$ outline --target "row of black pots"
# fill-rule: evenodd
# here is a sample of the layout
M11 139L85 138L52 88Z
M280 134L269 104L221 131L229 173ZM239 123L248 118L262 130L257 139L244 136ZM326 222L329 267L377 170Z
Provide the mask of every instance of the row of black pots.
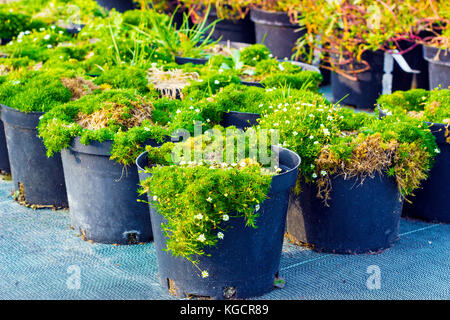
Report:
M94 142L87 146L81 144L78 139L74 139L70 147L50 158L46 157L46 149L38 135L37 126L43 113L39 112L25 113L2 105L1 117L4 124L6 143L0 143L2 160L8 154L13 182L13 192L21 192L21 200L32 206L52 206L56 208L66 208L70 205L71 222L72 226L84 239L104 243L131 244L150 241L152 237L149 213L146 204L136 201L139 180L136 166L123 167L110 159L111 140L100 143ZM155 144L150 140L148 144ZM147 200L143 196L141 200Z
M439 52L437 48L422 46L418 46L403 55L403 57L411 68L421 72L415 75L403 71L397 63L394 63L394 67L392 72L391 89L392 92L399 90L407 90L414 88L432 89L437 87L448 88L450 85L450 55L448 51L443 50ZM384 58L384 53L381 51L366 51L362 56L363 60L367 61L370 66L370 70L355 74L357 80L356 81L335 72L331 73L331 83L333 98L337 102L347 96L342 102L343 104L350 105L363 109L372 109L377 99L383 92ZM345 70L346 66L340 67Z
M449 168L450 158L450 145L446 139L446 130L448 130L448 125L437 123L431 123L427 122L439 148L440 153L436 155L434 165L429 174L428 179L423 182L420 189L416 190L413 197L409 201L405 201L403 211L403 215L407 217L416 218L431 222L435 222L450 223L450 199L448 195L450 194L450 186L448 182L450 181L450 172ZM378 107L380 118L387 115Z

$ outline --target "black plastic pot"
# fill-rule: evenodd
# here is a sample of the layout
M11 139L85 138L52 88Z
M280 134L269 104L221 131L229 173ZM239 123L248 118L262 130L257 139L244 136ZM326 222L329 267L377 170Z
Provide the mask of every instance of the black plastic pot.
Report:
M449 127L446 124L432 123L427 122L433 135L435 136L440 152L435 158L435 163L429 174L429 178L422 182L421 187L414 192L414 196L409 198L410 202L405 201L403 208L403 216L408 217L415 218L431 222L446 223L450 223L450 192L450 169L449 165L450 161L450 143L447 142L446 131ZM378 107L379 114L380 118L386 116L385 112Z
M333 98L335 102L341 100L344 96L349 95L341 103L363 109L372 109L378 97L382 94L383 88L382 80L384 73L384 52L380 51L365 51L361 58L369 63L370 69L364 72L355 74L357 81L348 78L335 72L331 73L331 82ZM403 55L404 59L412 69L417 69L422 72L416 75L416 83L413 85L418 88L428 88L428 78L426 74L427 70L427 64L419 54L420 50L417 46L415 49ZM404 90L408 90L412 88L413 84L413 78L412 74L402 71L397 62L394 61L394 67L392 71L392 84L391 91ZM340 68L345 71L351 70L349 66L344 65ZM349 72L350 76L354 74Z
M0 174L3 173L9 174L10 173L10 169L9 160L6 141L4 130L3 122L0 120ZM0 106L0 110L1 112L1 108Z
M14 191L19 191L23 189L26 203L32 205L51 205L57 207L67 207L67 198L61 159L59 153L48 159L46 155L46 149L42 141L38 136L37 128L42 112L34 112L26 113L2 105L1 117L4 125L13 182Z
M311 245L314 251L346 254L369 253L377 253L392 246L397 239L400 219L402 208L402 203L395 179L377 175L373 178L366 178L362 185L354 178L346 180L342 177L332 176L332 189L329 194L331 198L328 202L329 206L324 205L323 200L317 197L317 186L313 184L302 183L300 196L291 192L287 221L287 230L291 239L297 242Z
M255 27L248 14L244 19L236 20L237 21L225 19L220 21L216 23L214 31L212 37L217 40L217 39L221 38L222 41L230 41L248 43L255 44ZM218 19L216 9L212 7L209 14L207 18L207 25L212 23Z
M435 158L435 163L429 174L429 178L422 182L421 188L414 192L415 196L410 198L411 203L405 201L403 212L404 216L416 218L431 222L446 223L450 223L450 143L446 142L445 132L449 127L448 125L433 123L429 123L432 132L436 139L440 152Z
M102 243L131 244L150 241L152 237L148 204L137 201L139 180L136 165L125 167L110 159L110 153L112 141L106 141L102 143L95 141L88 145L83 145L79 142L79 138L74 138L70 147L61 152L66 181L72 227L86 240ZM140 199L146 201L146 196Z
M162 218L151 206L150 210L159 271L160 283L171 292L175 289L176 295L180 297L205 297L217 299L238 298L247 298L261 295L272 290L275 277L278 273L285 226L287 208L289 196L289 189L296 183L300 161L299 156L293 152L280 148L280 167L286 168L286 172L273 177L268 199L261 204L259 217L256 222L259 227L255 229L246 227L242 218L232 218L227 224L232 227L226 233L224 239L220 241L216 248L206 248L206 253L212 256L203 256L199 258L201 268L208 271L210 275L208 278L203 278L199 275L199 271L188 261L179 257L175 257L165 251L166 245L166 240L161 229ZM138 169L142 170L147 164L147 156L145 152L137 160ZM144 180L150 176L140 170L140 179Z
M297 39L304 35L305 31L299 31L299 26L291 23L288 14L283 12L272 12L254 8L250 9L250 18L255 24L256 43L261 43L264 39L264 43L269 49L273 55L279 58L290 58L293 54L293 50L295 46Z
M340 100L347 95L349 95L340 103L347 105L349 105L364 109L372 109L377 99L382 94L382 84L384 61L384 53L380 51L373 52L367 51L362 54L362 59L368 62L371 68L367 71L356 74L357 82L335 72L331 72L331 83L333 98L335 102ZM349 66L340 66L345 71L349 70Z
M134 1L132 0L96 0L97 3L104 8L108 10L114 9L119 12L123 12L128 10L132 10L135 8Z
M209 59L205 58L196 58L180 57L176 56L175 58L175 62L180 65L191 63L195 65L203 65L207 63Z
M441 85L442 88L446 89L450 87L450 50L439 50L438 48L425 46L424 45L423 50L424 59L428 61L429 65L429 86L431 90Z
M236 128L244 130L250 127L254 126L258 124L257 120L262 116L256 113L249 113L233 111L223 113L222 118L221 125L226 128L226 127L235 126Z

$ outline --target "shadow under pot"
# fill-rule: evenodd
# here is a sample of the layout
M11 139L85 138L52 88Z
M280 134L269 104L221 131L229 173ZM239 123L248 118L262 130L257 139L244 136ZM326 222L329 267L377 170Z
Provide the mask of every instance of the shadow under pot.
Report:
M262 115L255 113L249 113L233 111L230 111L223 113L222 117L221 126L226 127L234 126L238 129L244 130L250 127L254 126L258 124L258 120Z
M246 227L244 217L234 218L232 213L225 226L229 226L224 238L213 248L205 248L205 255L199 256L199 264L203 270L208 270L210 277L202 278L198 269L190 262L180 257L176 257L166 250L166 239L161 228L164 220L154 207L150 206L152 225L161 285L171 293L179 297L222 299L247 298L260 296L274 289L274 279L278 274L285 227L290 188L295 185L297 179L300 157L295 153L286 149L278 148L280 158L280 167L284 168L284 172L273 177L268 197L260 206L260 214L256 221L257 228ZM137 163L140 170L147 166L147 153L138 156ZM147 179L150 175L144 172L140 171L140 181Z
M427 60L429 64L429 82L430 90L440 86L444 89L450 88L450 50L440 50L435 47L423 46L423 53L425 60Z
M328 207L324 204L323 200L317 197L318 190L316 184L301 182L301 191L299 195L291 191L287 220L287 230L290 240L297 244L310 246L314 251L323 252L345 254L378 253L392 246L398 238L399 223L403 204L395 179L377 174L373 178L367 177L362 184L354 178L344 180L343 176L331 176L332 188L329 194Z
M289 58L293 55L295 46L298 39L304 35L306 31L299 31L300 27L299 25L291 23L290 19L287 13L283 12L274 12L253 8L250 11L250 18L255 24L256 43L264 43L273 55L279 58Z
M0 174L9 174L10 172L10 167L8 153L7 149L6 138L5 136L3 123L0 119ZM0 113L1 111L1 106L0 108Z
M19 200L24 201L27 205L48 206L53 206L57 208L67 207L67 198L63 172L60 154L59 153L50 158L46 157L46 149L41 138L38 137L38 132L37 128L40 117L45 113L39 112L31 112L27 113L1 105L2 109L1 115L4 126L9 158L13 183L13 191L19 194Z
M70 209L71 225L83 240L90 240L97 243L118 244L134 244L151 241L152 237L148 204L136 201L138 198L143 201L147 200L146 196L138 197L139 180L136 164L126 167L110 159L110 153L112 141L99 142L95 141L88 145L81 144L79 137L72 139L71 147L61 151Z

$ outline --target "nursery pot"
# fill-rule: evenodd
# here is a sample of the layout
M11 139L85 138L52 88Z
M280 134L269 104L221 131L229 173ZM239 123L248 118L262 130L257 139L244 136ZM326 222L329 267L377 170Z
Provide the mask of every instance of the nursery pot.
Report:
M426 46L423 46L423 52L424 58L428 61L429 65L429 85L431 90L441 85L442 88L446 89L450 87L450 50L439 50L438 48Z
M217 40L217 39L221 38L222 41L228 41L248 43L252 44L255 43L255 27L248 14L242 19L236 20L224 19L216 23L212 37ZM218 19L217 12L215 7L211 7L209 14L207 18L207 25L209 25Z
M255 8L252 8L250 12L250 18L255 24L256 43L264 43L272 53L275 56L279 58L290 58L293 54L293 50L296 44L297 39L301 37L305 34L305 31L299 31L299 26L291 23L288 14L284 12L272 12Z
M331 176L332 186L327 207L322 200L317 197L317 188L315 184L301 182L301 191L299 195L291 191L287 221L287 232L293 242L311 245L314 251L323 252L348 254L369 253L377 253L392 246L397 239L402 206L401 196L394 179L383 175L376 174L373 178L367 177L362 184L354 178L345 179L341 176Z
M403 216L407 217L416 218L431 222L446 223L450 223L450 183L450 169L449 165L450 161L450 143L447 142L446 131L450 129L449 125L437 123L431 123L427 122L433 135L435 136L440 152L435 158L435 162L433 168L429 171L429 176L426 180L422 182L420 188L414 191L414 196L408 198L409 201L405 201L403 208ZM378 107L380 118L386 116L385 112Z
M82 145L79 137L72 140L71 146L61 152L63 165L66 181L72 227L86 240L102 243L127 244L133 244L150 241L152 237L148 204L138 201L138 188L139 180L136 165L125 167L110 159L110 153L112 141L99 142L95 141L88 145ZM139 198L146 201L146 196Z
M422 182L421 187L413 193L415 196L409 198L411 203L405 201L403 212L404 216L416 218L431 222L435 222L450 223L450 147L450 143L446 141L445 132L450 129L448 125L436 123L428 123L432 132L436 139L440 152L435 158L435 163L429 174L429 178Z
M333 99L336 102L348 95L341 103L363 109L372 109L377 99L383 92L383 81L385 56L383 51L379 50L377 51L365 51L362 55L362 59L368 62L370 69L353 75L350 71L350 65L344 65L340 66L341 70L352 76L356 76L356 81L348 78L336 72L332 72L331 77L331 83ZM416 69L422 72L416 75L415 84L412 75L401 70L397 62L393 61L392 77L391 88L391 92L399 90L409 90L414 86L418 88L427 88L427 80L426 73L427 67L423 60L418 53L418 47L403 55L403 57L411 68Z
M0 119L0 174L3 173L10 173L10 168L8 154L5 135L4 132L4 128L3 123ZM0 108L0 113L1 111L1 106Z
M380 51L373 52L367 51L362 54L362 59L368 62L371 69L357 74L356 75L357 80L355 81L335 72L332 72L331 77L331 83L333 99L337 102L348 95L342 102L344 104L353 106L364 109L371 109L382 92L382 85L384 58L384 53ZM345 72L350 70L350 65L344 65L340 68Z
M46 155L46 149L42 141L38 136L37 126L40 118L44 113L40 112L33 112L27 113L11 108L2 105L1 117L4 125L14 191L23 191L26 203L32 205L46 205L58 207L67 207L67 198L63 172L60 154L56 154L49 159Z
M195 65L203 65L207 63L209 59L205 58L195 58L183 57L175 56L175 62L180 65L191 63Z
M257 120L262 116L256 113L249 113L233 111L223 113L221 124L224 128L234 126L238 129L244 130L250 127L254 126L258 124Z
M119 12L124 12L128 10L132 10L135 8L134 1L132 0L96 0L97 3L102 7L108 10L114 9Z
M219 241L215 248L206 248L205 252L211 256L203 255L199 257L199 265L204 270L208 270L210 277L202 278L192 263L180 257L175 257L165 250L166 246L166 239L161 230L161 224L165 221L151 205L150 210L161 285L179 297L198 297L219 299L238 298L246 298L263 295L273 289L275 277L278 273L285 226L286 214L289 196L289 189L296 183L300 161L299 156L293 152L286 149L278 148L280 156L280 167L284 168L285 172L273 177L268 197L260 206L260 215L256 221L258 228L245 227L243 218L232 218L226 223L230 227L225 234L224 239ZM147 154L143 153L136 161L140 170L147 167ZM149 174L139 171L141 180L148 178Z

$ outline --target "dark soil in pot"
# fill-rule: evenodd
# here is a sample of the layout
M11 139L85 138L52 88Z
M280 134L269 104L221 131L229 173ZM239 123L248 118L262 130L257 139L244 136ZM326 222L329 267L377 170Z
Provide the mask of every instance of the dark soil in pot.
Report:
M346 180L341 177L332 177L332 188L328 207L317 196L317 187L312 184L302 183L300 196L291 192L287 221L287 230L289 237L294 243L307 245L319 252L324 252L348 254L369 253L377 253L392 246L398 238L398 231L402 207L402 203L395 179L377 175L373 178L367 177L362 185L354 178Z
M10 173L10 169L8 153L7 148L5 135L4 130L3 122L0 120L0 173L8 174Z
M132 10L135 8L134 1L132 0L96 0L97 3L104 8L108 10L114 9L119 12L123 12L128 10Z
M46 155L46 149L42 141L38 136L37 128L39 119L44 113L38 112L25 113L2 105L2 111L1 115L4 126L13 181L14 191L20 193L20 200L29 205L40 206L67 207L67 197L63 171L60 154L57 154L49 159Z
M293 186L297 178L300 159L295 153L285 149L281 149L280 156L280 167L290 168L284 173L273 177L269 198L261 204L260 215L257 219L258 229L246 228L243 219L230 219L229 224L234 227L228 230L223 240L216 247L205 249L212 256L200 256L200 265L213 276L206 278L201 277L198 270L187 260L176 257L165 251L165 238L161 230L162 217L152 208L150 209L161 285L165 288L179 297L226 299L247 298L262 295L272 290L274 286L274 279L278 273L285 227L286 213L289 196L289 188ZM144 152L137 160L138 167L142 168L147 165L147 157ZM140 173L141 180L146 179L148 174Z
M272 12L254 8L250 9L250 18L255 24L256 43L261 43L264 38L264 43L269 49L273 55L279 58L290 58L293 54L293 50L295 46L297 39L301 37L306 31L298 31L299 26L291 23L288 14L283 12Z
M441 85L442 88L446 89L450 87L450 50L440 50L434 47L424 46L423 49L423 53L425 60L427 60L429 64L429 86L431 90Z
M248 14L247 14L245 18L239 20L233 21L235 20L224 19L216 23L214 31L212 37L217 40L217 39L221 38L222 41L230 41L247 43L254 44L255 42L255 27ZM207 18L207 25L212 23L218 19L217 13L215 7L212 7L209 14Z
M98 142L93 142L89 145L83 145L79 142L79 138L75 138L70 147L61 151L70 208L71 224L75 231L81 235L83 239L101 243L126 244L135 244L150 241L152 237L148 204L138 201L138 188L139 180L136 164L126 167L110 159L110 153L112 141ZM146 201L146 196L139 198Z
M262 116L256 113L249 113L233 111L223 113L221 125L226 128L226 127L235 126L236 128L244 130L250 127L254 126L258 124L257 120Z

